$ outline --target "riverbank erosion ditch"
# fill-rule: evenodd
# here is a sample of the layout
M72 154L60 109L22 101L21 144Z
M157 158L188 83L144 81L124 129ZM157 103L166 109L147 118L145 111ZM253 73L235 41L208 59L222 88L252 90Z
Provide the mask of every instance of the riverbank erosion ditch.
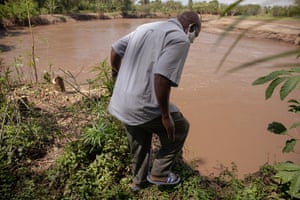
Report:
M283 42L298 45L300 45L300 20L292 19L265 20L250 18L252 19L233 17L220 17L207 15L203 17L203 30L207 32L214 33L221 33L226 30L230 30L232 34L233 33L239 34L243 34L247 37L253 38L266 39L274 40Z

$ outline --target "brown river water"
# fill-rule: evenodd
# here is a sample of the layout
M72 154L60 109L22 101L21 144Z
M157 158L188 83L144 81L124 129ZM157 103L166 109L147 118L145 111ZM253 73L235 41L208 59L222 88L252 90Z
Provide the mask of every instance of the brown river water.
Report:
M273 121L283 122L287 127L298 120L294 114L287 112L288 108L287 101L279 101L278 90L270 100L264 100L264 93L266 86L252 86L251 84L255 79L276 69L274 65L282 63L287 63L297 62L295 57L284 58L232 73L226 73L226 71L242 63L266 56L297 48L292 45L274 41L243 38L217 73L216 69L220 61L234 40L236 36L228 36L219 45L215 45L219 35L208 33L203 30L200 35L191 46L182 77L180 87L172 89L172 102L179 106L190 122L191 128L184 149L184 157L188 162L197 160L197 167L202 174L217 173L221 164L230 168L232 163L236 164L240 176L257 171L261 165L268 163L273 164L277 162L290 160L299 163L300 159L300 144L296 149L298 153L284 154L280 152L289 137L273 135L266 130L268 124ZM85 83L87 79L93 79L94 75L91 69L101 61L109 58L111 44L117 39L135 28L139 24L156 20L144 19L118 19L118 20L75 22L45 26L33 27L38 69L40 74L51 69L55 74L64 75L61 69L71 72L80 83ZM6 50L1 54L6 64L14 63L15 58L21 56L25 65L31 52L32 39L27 29L13 30L7 37L0 37L0 45ZM299 130L294 130L290 134L299 136Z

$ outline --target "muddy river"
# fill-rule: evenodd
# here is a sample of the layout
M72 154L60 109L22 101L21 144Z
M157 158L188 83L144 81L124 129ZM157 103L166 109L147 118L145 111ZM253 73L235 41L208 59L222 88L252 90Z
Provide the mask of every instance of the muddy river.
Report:
M184 148L184 156L187 161L197 160L197 167L202 174L217 173L221 164L231 168L231 163L237 164L239 176L256 171L265 163L273 163L290 160L300 162L300 153L299 144L297 149L298 153L284 154L281 151L288 137L273 135L266 130L268 123L275 121L283 122L287 127L299 119L292 113L287 112L288 104L279 100L278 91L272 99L265 101L264 96L265 86L252 86L251 84L256 78L276 69L274 66L281 63L289 63L296 62L296 58L292 57L278 59L278 60L228 74L226 71L244 62L296 48L295 46L279 42L266 40L246 39L242 40L224 63L220 70L216 72L218 64L234 40L234 36L227 37L215 47L219 35L208 33L203 30L190 49L183 73L180 86L172 91L172 101L180 107L182 111L189 120L191 125L191 129ZM70 71L80 83L85 83L87 79L95 78L91 69L99 62L109 58L110 46L112 42L135 28L139 24L154 20L139 19L125 20L119 20L76 22L37 27L33 28L38 69L40 76L45 71L51 71L64 77L63 71ZM1 55L7 65L19 62L26 66L31 53L32 39L27 29L12 31L8 36L0 38L0 45L4 51ZM24 77L28 76L28 67L23 67ZM295 130L290 134L299 136L299 130Z

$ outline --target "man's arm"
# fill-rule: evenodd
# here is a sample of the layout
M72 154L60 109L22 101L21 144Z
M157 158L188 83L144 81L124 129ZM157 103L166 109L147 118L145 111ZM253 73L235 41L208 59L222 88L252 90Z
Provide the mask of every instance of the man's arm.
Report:
M156 95L159 105L161 113L162 118L162 122L167 132L168 136L169 139L173 141L175 140L175 127L174 122L171 116L169 109L169 101L171 90L171 81L165 77L159 74L155 74L155 78L154 82L155 86L155 91Z
M116 53L114 49L112 47L111 52L111 59L112 73L112 77L115 81L116 80L120 67L122 59L122 57Z

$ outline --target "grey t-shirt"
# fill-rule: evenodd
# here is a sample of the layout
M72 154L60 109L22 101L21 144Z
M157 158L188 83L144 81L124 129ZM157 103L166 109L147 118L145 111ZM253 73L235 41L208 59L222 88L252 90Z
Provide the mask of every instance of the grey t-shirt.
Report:
M182 26L177 19L171 19L167 21L150 23L139 26L136 30L123 37L112 45L116 53L122 57L122 62L115 85L112 97L109 106L109 112L114 116L127 125L139 125L149 121L159 116L160 111L154 88L154 74L159 74L169 79L175 87L179 84L184 63L186 59L190 44L187 36L183 30ZM175 105L170 104L170 111L175 112L179 110Z

